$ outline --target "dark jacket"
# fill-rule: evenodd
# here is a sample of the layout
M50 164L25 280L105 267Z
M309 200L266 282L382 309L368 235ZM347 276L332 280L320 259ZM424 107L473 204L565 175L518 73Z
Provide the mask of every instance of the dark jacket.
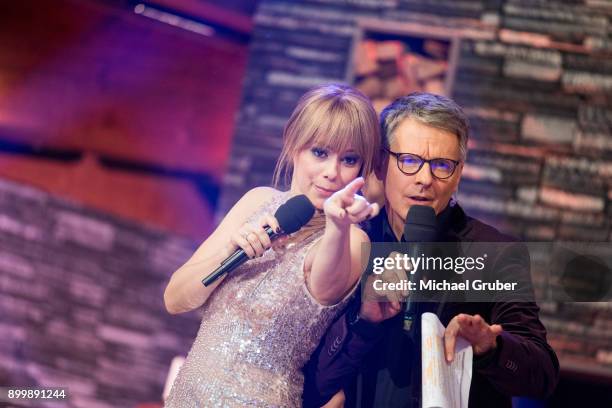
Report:
M420 372L420 318L415 320L416 326L409 336L402 330L403 318L401 314L378 325L374 325L355 318L360 306L360 298L356 297L345 313L335 320L304 370L305 374L304 407L323 406L339 389L344 388L347 398L346 407L421 407L420 400L421 381ZM511 407L511 396L525 396L543 399L552 393L558 381L559 367L556 355L546 341L546 330L538 318L539 307L533 302L516 302L496 296L488 303L445 302L441 304L419 303L415 307L417 316L426 311L435 312L445 326L458 313L479 314L490 324L501 324L504 330L497 340L497 348L483 356L474 357L473 372L469 401L469 407ZM468 216L458 205L445 209L438 217L439 241L468 243L467 256L471 242L502 242L507 244L490 246L486 273L502 280L510 276L528 281L530 289L529 259L526 247L488 225ZM396 242L384 210L365 226L371 242Z

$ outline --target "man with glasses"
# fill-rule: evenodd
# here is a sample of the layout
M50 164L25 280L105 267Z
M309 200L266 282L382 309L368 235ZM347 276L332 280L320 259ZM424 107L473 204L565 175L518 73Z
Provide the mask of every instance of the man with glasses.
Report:
M437 224L437 242L509 242L514 240L491 227L465 214L454 198L467 155L468 122L460 107L448 98L427 93L414 93L398 99L384 109L381 115L384 156L377 174L384 186L384 207L378 216L369 221L366 230L372 242L403 242L404 227L409 209L414 205L424 205L434 208ZM305 369L304 406L341 406L345 401L348 407L421 407L420 318L415 319L415 324L404 324L407 313L398 302L379 302L355 300L345 314L334 322ZM511 407L511 396L543 398L551 394L557 383L559 366L555 353L546 341L546 332L538 316L538 306L532 302L522 303L493 299L488 303L416 303L411 306L411 314L418 317L426 311L437 313L446 328L445 341L447 353L453 350L456 338L459 334L471 343L474 351L473 371L469 407ZM502 254L490 254L492 273L520 275L529 279L529 265L525 261L524 247L511 246Z

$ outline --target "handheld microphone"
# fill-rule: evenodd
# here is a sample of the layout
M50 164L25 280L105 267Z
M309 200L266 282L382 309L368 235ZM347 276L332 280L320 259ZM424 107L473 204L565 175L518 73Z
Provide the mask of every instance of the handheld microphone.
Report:
M436 238L437 232L437 222L435 212L432 207L421 205L412 205L409 210L406 219L403 235L406 242L411 243L433 242ZM412 245L413 247L419 245Z
M299 195L292 198L278 208L274 215L278 221L282 232L277 233L269 226L265 227L265 231L272 240L281 235L287 235L296 232L310 220L314 214L315 208L308 198L304 195ZM244 250L239 247L234 253L224 260L218 268L202 280L203 286L209 286L221 276L232 271L241 265L249 259Z
M420 205L412 205L409 210L406 219L403 235L406 242L409 243L409 257L412 259L419 257L424 250L426 246L421 243L435 242L437 235L437 221L434 209L432 207ZM409 296L406 302L406 306L404 314L404 330L410 330L415 314L415 307L414 303ZM414 274L410 273L410 281L412 282Z

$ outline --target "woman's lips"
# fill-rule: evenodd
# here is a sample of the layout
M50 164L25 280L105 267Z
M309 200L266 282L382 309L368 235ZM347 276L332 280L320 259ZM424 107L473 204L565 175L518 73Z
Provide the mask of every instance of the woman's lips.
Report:
M315 189L319 192L325 195L331 196L332 194L336 192L336 190L328 189L315 185Z

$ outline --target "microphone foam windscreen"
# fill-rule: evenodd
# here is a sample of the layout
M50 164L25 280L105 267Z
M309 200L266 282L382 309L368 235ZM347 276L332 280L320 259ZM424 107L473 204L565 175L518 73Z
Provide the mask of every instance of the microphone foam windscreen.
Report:
M432 207L420 205L412 205L408 212L404 229L404 237L407 242L432 242L436 240L437 230L437 222L435 212Z
M286 234L290 234L299 230L303 226L308 223L313 216L315 211L315 208L308 198L304 195L298 195L290 199L278 208L275 214L281 228Z

